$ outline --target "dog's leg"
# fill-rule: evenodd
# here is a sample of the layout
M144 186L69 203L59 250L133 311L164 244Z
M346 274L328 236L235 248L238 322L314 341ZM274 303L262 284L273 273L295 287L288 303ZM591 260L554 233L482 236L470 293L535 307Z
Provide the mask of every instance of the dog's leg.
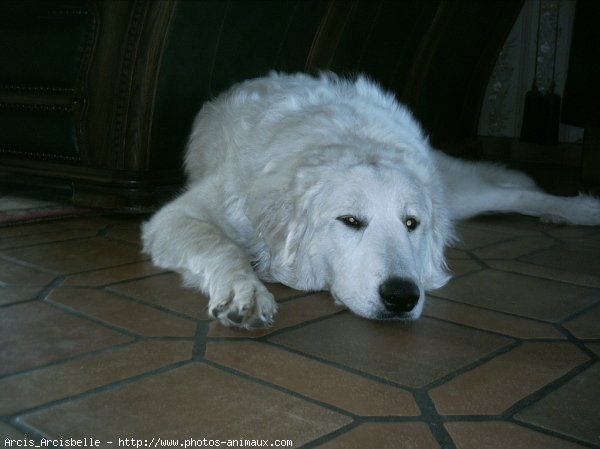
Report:
M276 311L276 304L272 295L260 281L252 269L246 253L228 237L220 228L209 221L210 213L203 217L195 209L193 217L184 206L185 196L162 209L143 225L142 232L145 252L151 255L154 263L161 267L177 271L182 275L187 285L198 289L209 296L208 310L210 315L224 325L246 328L257 328L271 325Z
M477 191L469 192L462 192L450 201L451 216L455 219L464 219L487 213L517 213L525 215L540 217L541 221L556 223L564 223L578 225L600 225L600 201L591 196L581 194L575 197L561 197L548 194L540 191L522 190L490 186L485 186Z
M578 225L600 225L600 200L592 196L582 194L574 197L563 197L547 194L540 190L531 179L524 174L498 165L481 162L466 162L437 153L438 167L446 186L448 206L453 219L464 219L486 213L516 213L539 217L544 221L556 223L566 223Z

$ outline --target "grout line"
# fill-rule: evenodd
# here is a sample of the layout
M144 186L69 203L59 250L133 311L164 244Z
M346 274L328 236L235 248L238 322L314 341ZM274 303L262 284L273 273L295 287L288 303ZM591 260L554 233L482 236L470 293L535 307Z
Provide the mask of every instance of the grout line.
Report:
M3 248L0 252L4 252L16 250L20 250L55 244L60 243L80 241L89 240L94 240L98 238L90 229L90 234L88 235L76 237L67 237L55 240L43 241L35 243L31 243L20 246L11 247L7 248ZM68 232L69 228L64 230L59 232ZM5 257L10 257L9 255Z
M63 274L59 272L53 271L25 261L10 256L5 254L1 249L0 252L0 260L4 260L5 262L14 264L15 265L30 269L43 274L47 274L55 277Z
M209 329L210 325L210 321L199 321L197 325L192 352L192 360L197 361L204 361L205 359L206 348L207 344L210 340L208 336Z
M335 439L340 436L345 434L359 426L361 423L355 420L353 422L341 427L334 431L327 434L321 436L299 447L298 449L311 449L316 448Z
M557 323L561 325L562 326L568 322L573 320L583 315L600 306L600 301L596 299L596 302L585 307L580 310L575 312L570 315L569 315Z
M355 420L359 417L351 412L343 409L336 406L302 394L296 391L262 379L232 368L207 359L204 359L200 362L234 376L247 380L251 382L280 392L295 398L311 403L320 407ZM415 417L397 417L401 419L404 418L417 418Z
M58 276L44 286L34 286L36 287L40 287L40 290L37 295L29 299L25 300L18 301L5 304L0 304L0 310L3 308L8 308L12 306L17 306L22 304L26 304L39 301L42 302L47 298L49 294L63 282L65 276ZM20 284L15 285L11 284L6 287L20 287Z
M110 288L129 283L142 281L156 277L168 275L177 273L165 270L163 271L157 271L156 273L144 274L139 276L98 285L95 287L104 288ZM114 266L106 269L125 267L146 262L150 262L150 258L121 265ZM78 274L92 273L92 272L104 270L103 268L99 270L90 270L89 272L79 273ZM78 285L72 285L75 287ZM199 295L201 293L198 291Z
M102 228L100 229L96 232L95 237L102 237L106 238L109 233L113 230L114 226L113 224L107 224Z
M518 339L501 347L481 357L476 360L461 367L437 379L422 387L427 393L431 390L447 383L464 374L482 366L498 357L508 353L512 351L525 343L525 342Z
M497 272L508 273L525 277L559 283L567 286L588 289L598 290L600 287L593 285L587 284L577 281L573 281L558 279L548 276L537 275L532 273L525 273L508 269L494 268L486 265L486 268ZM533 268L551 269L555 269L555 268L526 261L521 261L517 259L487 259L492 261L509 262L515 261L522 264L527 265ZM588 275L572 272L582 276L586 276Z
M296 355L302 356L308 359L343 371L366 379L372 381L403 390L412 393L421 387L413 387L396 382L352 367L347 366L337 362L322 358L313 354L303 352L299 350L286 346L282 344L270 341L261 342Z
M121 334L134 338L145 337L128 329L120 327L116 325L109 322L104 321L91 315L86 314L77 310L60 303L55 302L51 300L44 300L43 303L56 308L64 312L85 320L89 321L95 324Z
M79 272L64 274L65 278L89 274L96 272L104 271L113 269L124 268L150 261L149 257L138 260L112 265L107 267L95 268ZM70 285L67 287L92 287L97 288L108 287L134 281L143 280L152 277L165 274L170 272L165 270L166 271L159 271L155 273L148 274L144 274L140 276L121 280L104 284L92 285L86 286L85 284L77 285Z
M421 409L424 420L428 425L434 437L439 443L441 448L448 449L456 449L455 443L450 436L444 425L444 418L438 412L425 387L424 387L414 392L413 395L418 406Z
M262 336L257 337L253 340L262 342L285 333L299 329L319 322L324 321L345 313L350 312L345 308L340 310L332 312L332 313L313 318L296 324L281 328Z
M9 425L13 427L26 436L26 438L20 440L21 444L23 444L23 447L29 446L30 447L42 447L40 443L43 438L49 438L49 435L41 432L19 421L17 416L6 421ZM29 444L33 442L32 441L36 444Z
M154 309L164 313L167 313L176 317L193 321L206 321L202 318L197 318L179 311L172 309L170 309L165 306L151 302L146 301L122 292L113 290L111 288L95 287L64 287L66 288L98 290L108 293L124 300L128 301ZM202 305L199 304L199 310Z
M591 443L587 441L579 439L575 437L552 430L542 426L537 426L533 424L523 421L518 420L513 418L514 419L505 419L505 421L526 428L535 432L572 443L573 443L592 449L596 449L600 448L600 445Z
M191 321L204 321L204 319L191 316L173 309L168 308L159 304L142 300L138 298L119 291L113 290L110 287L102 286L66 285L68 286L61 286L62 289L69 290L94 291L98 291L107 293L121 299L151 308L174 316L178 318L185 319ZM45 302L64 307L66 311L79 315L81 314L93 318L93 317L64 305L64 304L49 300ZM65 279L68 276L62 276L61 281ZM98 322L105 323L105 322L97 318Z
M510 418L515 419L515 415L561 388L568 383L574 378L585 371L596 363L596 360L591 359L573 368L563 375L545 385L529 395L518 401L514 404L501 415L505 419Z
M506 234L506 238L501 239L493 242L484 243L479 246L470 247L465 249L453 248L455 249L469 253L480 250L492 247L498 245L510 243L515 241L526 236Z
M79 400L99 394L118 389L126 385L162 374L168 372L185 365L193 362L190 360L182 360L177 362L171 363L149 371L132 375L128 377L106 384L78 393L35 406L29 409L23 410L14 415L9 415L9 417L14 419L49 409L70 402Z
M80 360L90 357L93 357L116 351L135 344L143 339L134 339L122 343L118 343L113 345L79 354L66 357L58 360L54 360L44 364L33 367L20 371L11 372L0 376L0 381L10 380L10 378L37 372L45 369Z
M600 357L593 351L587 347L587 344L595 341L593 340L580 339L575 336L566 328L561 324L556 324L556 329L564 335L566 336L566 341L574 345L582 352L592 360L600 360ZM596 341L600 341L600 339L595 339Z
M553 321L548 321L538 318L527 316L516 314L518 313L504 311L496 309L492 309L481 305L463 302L459 300L445 297L440 295L428 293L428 295L436 299L450 302L455 304L473 308L476 309L496 313L510 317L533 321L540 324L552 325L556 323ZM423 314L426 317L434 319L470 328L471 327L464 324L448 321L442 318L435 317ZM477 328L472 328L486 332L503 336L507 336L506 334L498 334L497 332L489 330ZM508 336L514 338L519 338L521 337Z

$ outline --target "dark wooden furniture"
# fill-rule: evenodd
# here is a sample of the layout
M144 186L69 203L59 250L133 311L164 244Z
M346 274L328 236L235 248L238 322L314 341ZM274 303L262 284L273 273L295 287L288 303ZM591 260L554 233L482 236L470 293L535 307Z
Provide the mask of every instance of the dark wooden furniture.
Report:
M3 0L0 4L0 188L13 184L41 185L66 191L75 204L124 210L146 210L155 207L182 183L181 155L193 116L203 102L238 80L264 74L271 69L291 71L330 69L343 73L366 72L410 105L437 145L474 137L483 93L497 55L523 0L508 0L503 2L410 0Z

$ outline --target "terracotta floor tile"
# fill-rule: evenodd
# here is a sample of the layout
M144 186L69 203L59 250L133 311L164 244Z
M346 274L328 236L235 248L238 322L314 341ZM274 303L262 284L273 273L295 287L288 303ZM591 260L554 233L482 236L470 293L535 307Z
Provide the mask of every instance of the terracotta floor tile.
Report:
M0 422L0 438L1 436L0 444L3 449L7 448L12 446L5 445L5 439L19 440L23 441L27 439L29 440L25 435L13 427L5 423Z
M554 248L544 251L522 258L523 261L560 270L575 272L600 278L600 251L595 248L591 248L580 246L565 246Z
M318 318L337 313L345 309L343 307L335 304L329 293L317 293L305 297L283 302L278 305L278 310L274 325L270 328L248 331L235 328L225 327L215 322L211 322L209 330L208 337L258 338L286 328L290 327Z
M516 415L517 420L525 422L588 442L595 445L600 445L600 406L599 402L600 394L600 363L597 363L578 375L562 386L539 401Z
M18 285L30 287L33 286L44 286L52 282L55 276L27 267L0 259L0 283L7 285Z
M41 287L4 287L0 286L0 305L4 305L33 299L44 289Z
M131 245L100 238L75 240L44 244L30 247L3 251L4 254L57 273L66 274L94 270L141 260L144 258L136 247Z
M96 232L91 230L81 229L83 230L78 230L58 229L50 232L41 230L40 232L28 233L22 235L10 236L5 236L3 229L0 229L0 249L6 249L15 248L51 242L57 242L96 236Z
M367 416L416 416L421 414L411 394L404 390L370 380L348 372L272 346L249 341L245 342L211 343L207 346L206 359L245 373L249 375L283 387L319 401L324 402L358 415Z
M111 227L105 234L106 237L113 240L119 240L127 242L138 245L141 250L142 246L141 236L140 232L139 225L137 225L133 227Z
M549 230L548 234L561 239L564 238L584 238L597 237L598 233L598 229L594 227L582 226L556 226Z
M208 319L207 311L208 299L199 292L193 289L183 287L181 277L174 273L169 272L137 280L122 283L110 287L109 290L121 293L141 300L145 302L152 303L170 309L197 319Z
M562 439L540 433L509 422L455 422L444 424L456 445L457 449L583 449L584 447Z
M597 354L600 358L600 342L596 343L590 343L586 344L587 348L594 352L595 352L596 356Z
M0 415L10 415L39 405L85 392L136 375L178 362L191 359L192 353L192 343L187 341L144 341L117 348L113 351L85 357L22 374L0 379Z
M585 247L598 250L600 249L600 233L584 238L562 238L561 240L569 246L572 247Z
M562 325L571 332L575 336L580 339L586 340L589 339L600 339L600 307L597 307L567 322Z
M571 315L575 312L595 303L598 297L598 291L594 289L572 285L505 272L499 272L491 270L485 270L453 280L448 284L435 292L436 295L461 302L486 308L550 322L559 321Z
M121 436L149 440L153 437L180 439L192 438L199 439L203 438L224 440L244 438L253 439L291 439L295 448L348 424L351 420L347 417L311 403L200 363L191 363L184 366L101 393L55 406L35 413L23 415L18 421L50 437L68 435L75 438L92 435L101 440L113 440Z
M489 260L485 263L491 268L499 271L503 271L531 276L550 280L554 280L586 287L600 288L600 277L583 273L573 271L569 271L553 268L512 260Z
M471 256L467 253L469 252L464 251L451 247L447 247L445 251L445 257L448 259L471 259Z
M117 214L119 215L107 215L88 218L75 218L67 220L63 220L59 222L62 227L73 230L82 229L94 230L96 233L103 232L109 233L113 229L140 229L141 219L135 215L130 215L132 216Z
M317 446L320 449L369 449L373 448L380 449L441 449L433 436L427 425L423 423L364 423L334 439L324 444Z
M600 288L600 228L545 225L533 218L510 216L483 217L458 225L464 241L445 253L457 278L446 287L431 294L422 319L414 323L373 322L359 318L333 303L329 294L300 292L278 284L266 285L279 302L279 314L273 328L252 333L210 324L205 342L197 329L198 319L205 319L206 298L183 288L178 276L153 266L139 248L139 217L103 216L0 228L0 417L0 435L18 438L35 435L116 439L119 435L140 438L281 438L293 440L295 447L358 448L444 448L451 434L457 449L544 449L600 447L597 419L600 378L599 308ZM432 405L448 415L435 416ZM443 423L449 434L433 429Z
M473 250L473 254L482 259L512 259L526 255L536 251L552 247L557 245L556 241L548 237L540 236L529 236L527 237L521 237Z
M477 262L473 260L467 259L448 259L447 262L449 269L453 276L459 276L481 270L482 269L481 265Z
M425 315L484 330L495 332L509 336L524 339L566 339L564 335L549 324L509 315L485 309L474 307L446 300L429 297L427 301L424 312Z
M494 230L484 229L478 229L466 223L457 225L457 232L458 240L451 246L454 248L460 250L470 250L511 239L511 233L498 232Z
M430 391L429 394L439 412L444 415L494 415L501 414L516 403L564 375L574 368L587 361L588 357L573 344L564 342L552 343L532 343L524 344Z
M31 235L40 235L55 232L65 231L64 227L60 225L61 221L53 221L49 222L44 222L24 224L14 226L0 227L0 242L7 241L11 239Z
M557 225L540 222L539 218L513 214L501 214L497 215L484 215L465 221L462 225L485 231L501 232L517 236L539 235L544 232L555 229Z
M181 278L177 273L165 272L155 276L151 276L129 282L123 282L109 288L114 291L182 313L198 319L208 319L207 311L208 299L196 290L184 287ZM280 284L265 284L270 291L275 295L276 299L283 299L306 294L308 293L295 290ZM160 269L152 267L151 262L146 262L142 264L136 264L136 267L142 268L150 273L152 270L159 271ZM126 275L118 268L107 270L102 276ZM74 284L67 279L64 285ZM132 274L136 273L137 268L132 267ZM76 280L75 283L81 283L81 280Z
M125 299L109 292L98 290L79 288L60 288L54 290L48 297L49 301L66 306L81 313L117 327L145 336L166 336L189 337L194 336L196 329L196 321L172 315L149 306Z
M130 341L132 338L119 333L99 326L87 320L82 319L61 311L54 307L38 302L23 303L1 308L0 319L0 375L12 373L39 366L55 361L79 355L86 352L102 349L114 345Z
M68 276L61 285L68 286L101 286L149 276L164 272L165 270L154 266L150 261L143 261L130 264L107 268Z
M275 336L270 340L285 346L408 386L421 387L462 367L510 343L510 339L481 332L426 318L413 323L387 322L376 322L363 319L347 313Z

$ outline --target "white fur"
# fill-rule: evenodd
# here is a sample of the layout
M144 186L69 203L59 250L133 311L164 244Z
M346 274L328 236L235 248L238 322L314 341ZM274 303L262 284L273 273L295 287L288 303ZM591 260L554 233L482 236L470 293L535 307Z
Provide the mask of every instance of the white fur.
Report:
M461 162L432 149L412 116L394 97L363 77L348 82L328 73L316 79L304 74L286 75L273 73L266 77L243 82L203 106L194 122L184 161L189 181L185 192L161 209L143 227L144 248L158 266L181 272L187 284L209 295L209 313L223 324L249 328L270 325L277 310L273 297L259 280L275 281L303 291L329 290L334 298L359 315L376 319L416 319L422 312L425 291L443 286L449 278L443 257L444 249L452 237L452 221L487 212L516 212L579 224L600 225L600 202L592 197L559 198L542 193L526 175L489 164ZM392 277L407 279L417 284L420 293L417 305L407 313L390 313L383 305L379 291L380 284ZM352 229L338 218L352 215L364 222L361 229ZM406 219L414 217L421 223L413 232L406 227Z

